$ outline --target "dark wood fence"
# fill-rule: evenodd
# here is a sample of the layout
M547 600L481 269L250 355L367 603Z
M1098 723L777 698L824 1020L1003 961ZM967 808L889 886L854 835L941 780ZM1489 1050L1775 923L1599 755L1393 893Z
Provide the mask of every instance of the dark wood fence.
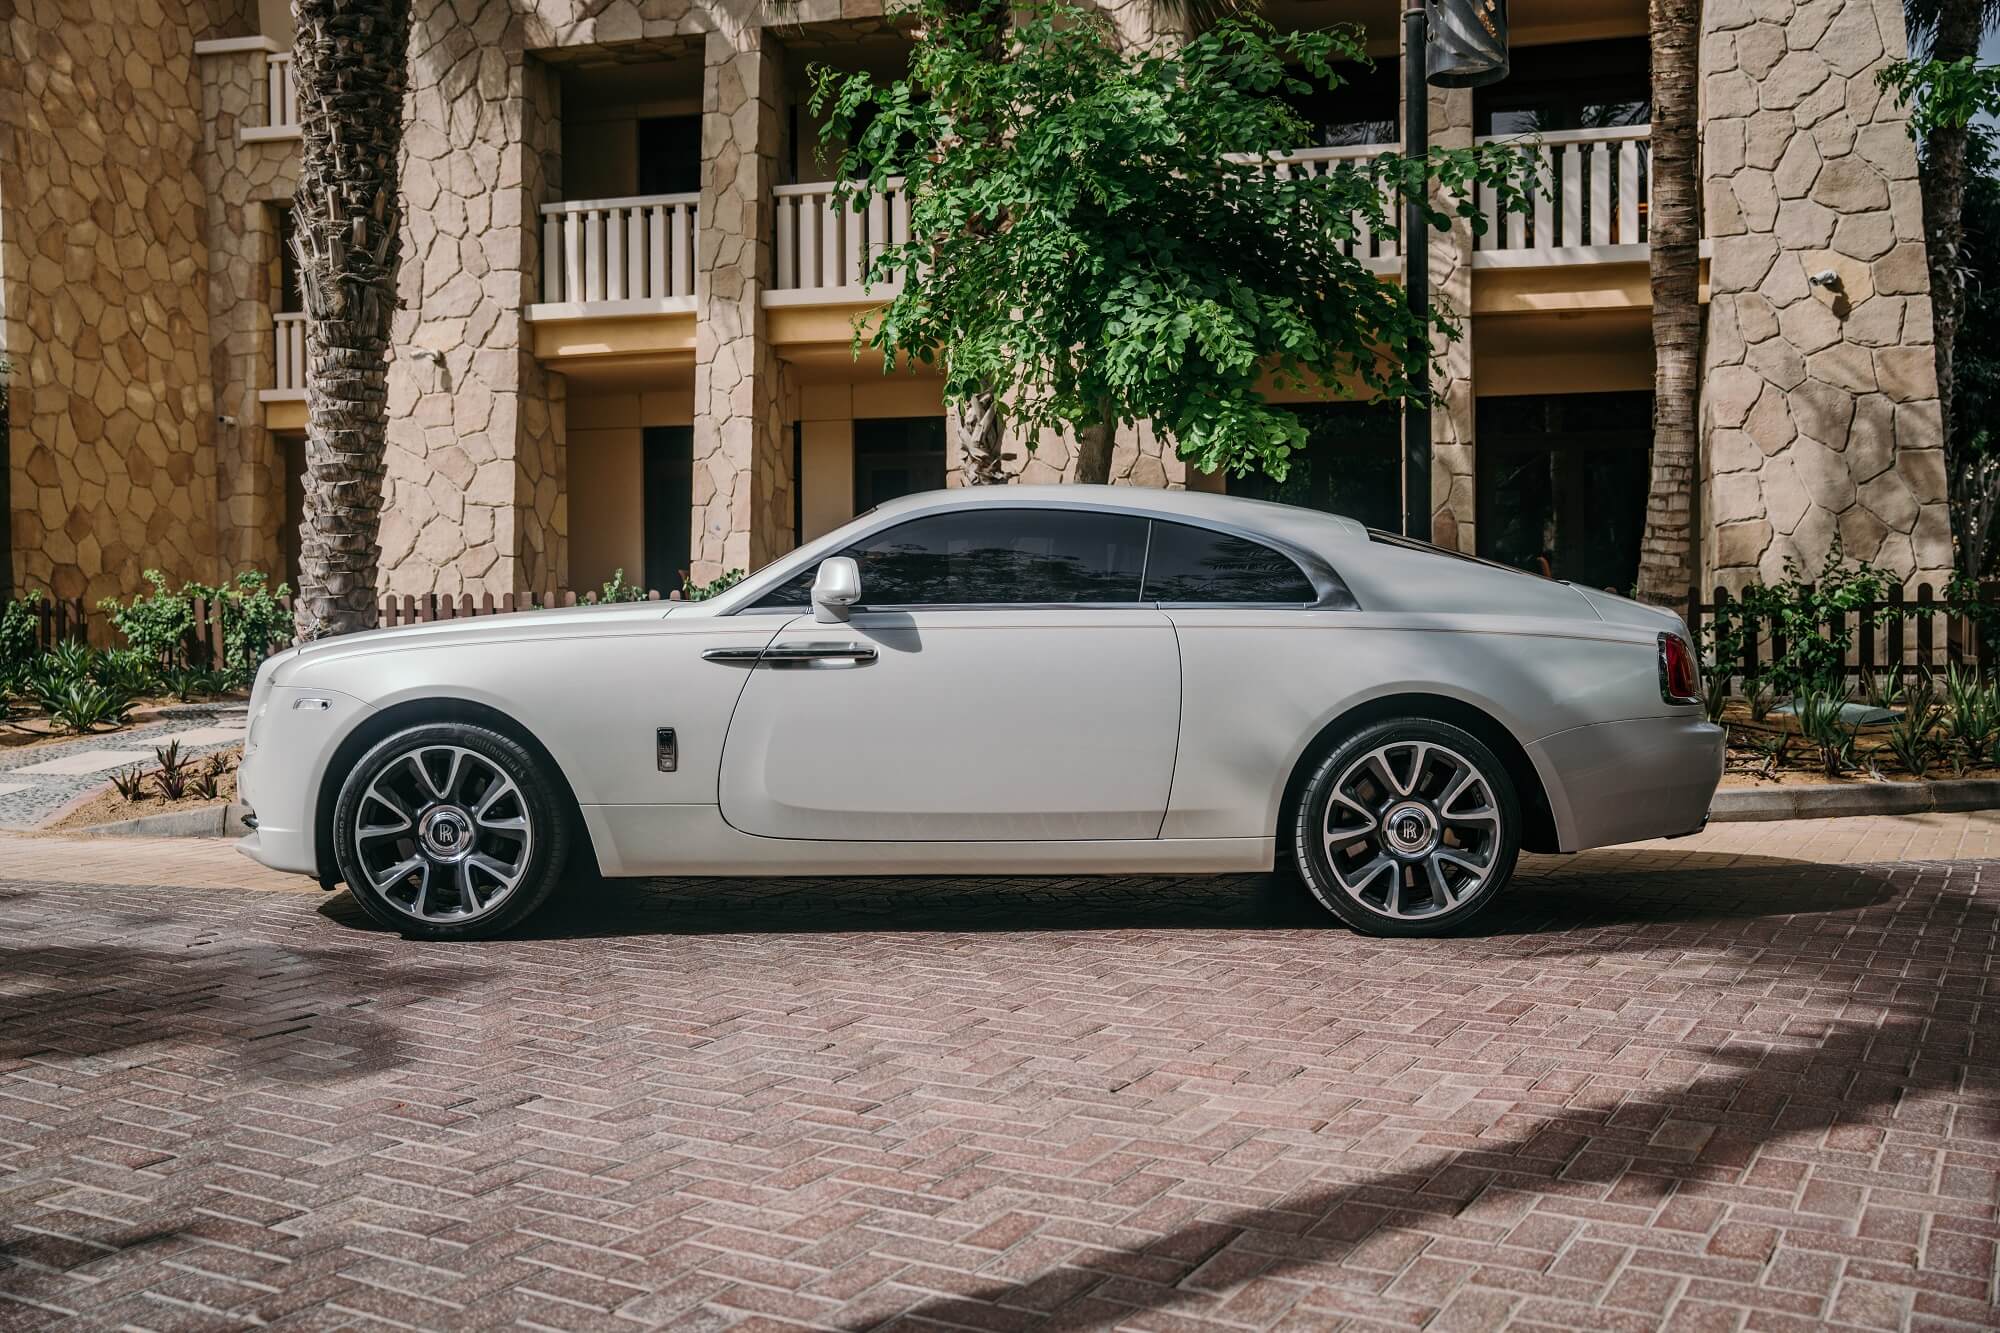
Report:
M586 604L573 590L548 594L485 594L480 597L431 594L382 598L378 605L378 624L388 627L530 610L570 607ZM38 643L43 650L62 642L89 639L94 630L99 643L117 641L117 631L106 615L91 612L82 599L45 599L39 603ZM189 635L191 658L199 665L215 665L224 661L225 633L221 604L199 596L191 601L194 623ZM681 601L679 590L665 595L650 589L645 601ZM290 596L280 599L288 613L294 607Z
M1975 602L1947 601L1943 587L1921 583L1911 592L1893 587L1887 597L1830 617L1826 631L1832 638L1842 635L1842 619L1851 645L1847 654L1848 668L1855 673L1901 669L1942 671L1952 664L1976 668L1995 664L1979 628L1982 619L2000 628L2000 583L1981 584ZM1732 662L1708 664L1750 679L1785 653L1785 636L1751 616L1741 652ZM1726 588L1716 587L1712 600L1694 605L1689 624L1700 644L1720 620L1731 622L1747 618Z

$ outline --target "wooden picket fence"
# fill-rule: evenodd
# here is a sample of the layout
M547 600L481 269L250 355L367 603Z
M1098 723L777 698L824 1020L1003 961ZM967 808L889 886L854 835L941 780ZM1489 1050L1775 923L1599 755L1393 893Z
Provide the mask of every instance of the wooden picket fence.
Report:
M1992 609L1975 614L1968 603L1947 601L1943 588L1925 582L1908 594L1900 587L1892 587L1887 597L1829 617L1828 633L1838 638L1844 627L1851 640L1846 662L1851 675L1890 671L1943 670L1952 665L1977 669L1996 665L1979 629L1982 618L2000 625L2000 583L1981 584L1976 600L1979 607ZM1726 669L1745 680L1754 679L1787 650L1783 633L1761 628L1745 636L1741 658L1729 663L1708 662L1710 669ZM1698 644L1719 617L1732 621L1742 615L1728 589L1717 586L1710 601L1694 603L1689 623Z
M547 594L509 592L496 598L491 592L478 597L431 594L383 597L378 604L378 624L384 628L478 616L578 606L584 604L574 590ZM117 631L102 613L93 616L83 599L44 599L39 605L38 645L44 650L66 641L89 641L95 624L99 643L117 641ZM225 633L220 603L199 596L191 601L194 623L189 635L190 659L198 666L211 667L224 661ZM645 601L680 601L679 590L665 594L649 589ZM291 596L279 599L289 613L294 607Z

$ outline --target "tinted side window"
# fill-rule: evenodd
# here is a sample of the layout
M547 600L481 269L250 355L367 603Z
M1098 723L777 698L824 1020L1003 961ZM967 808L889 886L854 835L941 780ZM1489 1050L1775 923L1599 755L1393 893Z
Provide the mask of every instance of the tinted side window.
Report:
M1289 557L1261 544L1217 532L1174 523L1154 521L1142 597L1147 601L1256 604L1308 604L1317 600L1317 593L1305 575Z
M863 606L880 606L1112 602L1138 601L1146 539L1146 520L1135 516L1059 510L976 509L920 517L881 532L841 552L855 559L860 568ZM759 601L761 607L807 606L813 573L804 570Z

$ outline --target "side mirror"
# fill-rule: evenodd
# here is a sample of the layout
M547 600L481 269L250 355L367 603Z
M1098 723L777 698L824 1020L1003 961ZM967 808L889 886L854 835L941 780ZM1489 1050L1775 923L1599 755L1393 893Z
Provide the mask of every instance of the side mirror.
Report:
M848 619L850 607L860 600L861 586L858 565L851 557L835 556L825 559L818 567L811 593L815 621L822 623L841 623Z

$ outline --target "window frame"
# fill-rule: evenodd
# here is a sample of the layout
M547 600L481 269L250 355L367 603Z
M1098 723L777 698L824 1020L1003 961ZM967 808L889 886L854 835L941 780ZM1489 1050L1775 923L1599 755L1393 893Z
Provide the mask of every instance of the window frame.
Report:
M1202 516L1157 513L1148 509L1091 502L1048 502L944 505L892 516L859 533L836 549L772 569L769 584L756 588L743 604L720 613L724 616L781 614L794 615L810 610L810 602L803 606L763 606L762 601L808 568L904 524L947 514L999 511L1043 513L1082 512L1140 520L1148 525L1140 572L1140 590L1143 595L1155 523L1165 522L1236 538L1267 549L1292 562L1318 596L1311 602L1158 601L1140 600L1109 602L856 603L854 613L938 611L1048 610L1219 610L1359 611L1360 607L1344 580L1324 558L1289 541L1239 525Z

